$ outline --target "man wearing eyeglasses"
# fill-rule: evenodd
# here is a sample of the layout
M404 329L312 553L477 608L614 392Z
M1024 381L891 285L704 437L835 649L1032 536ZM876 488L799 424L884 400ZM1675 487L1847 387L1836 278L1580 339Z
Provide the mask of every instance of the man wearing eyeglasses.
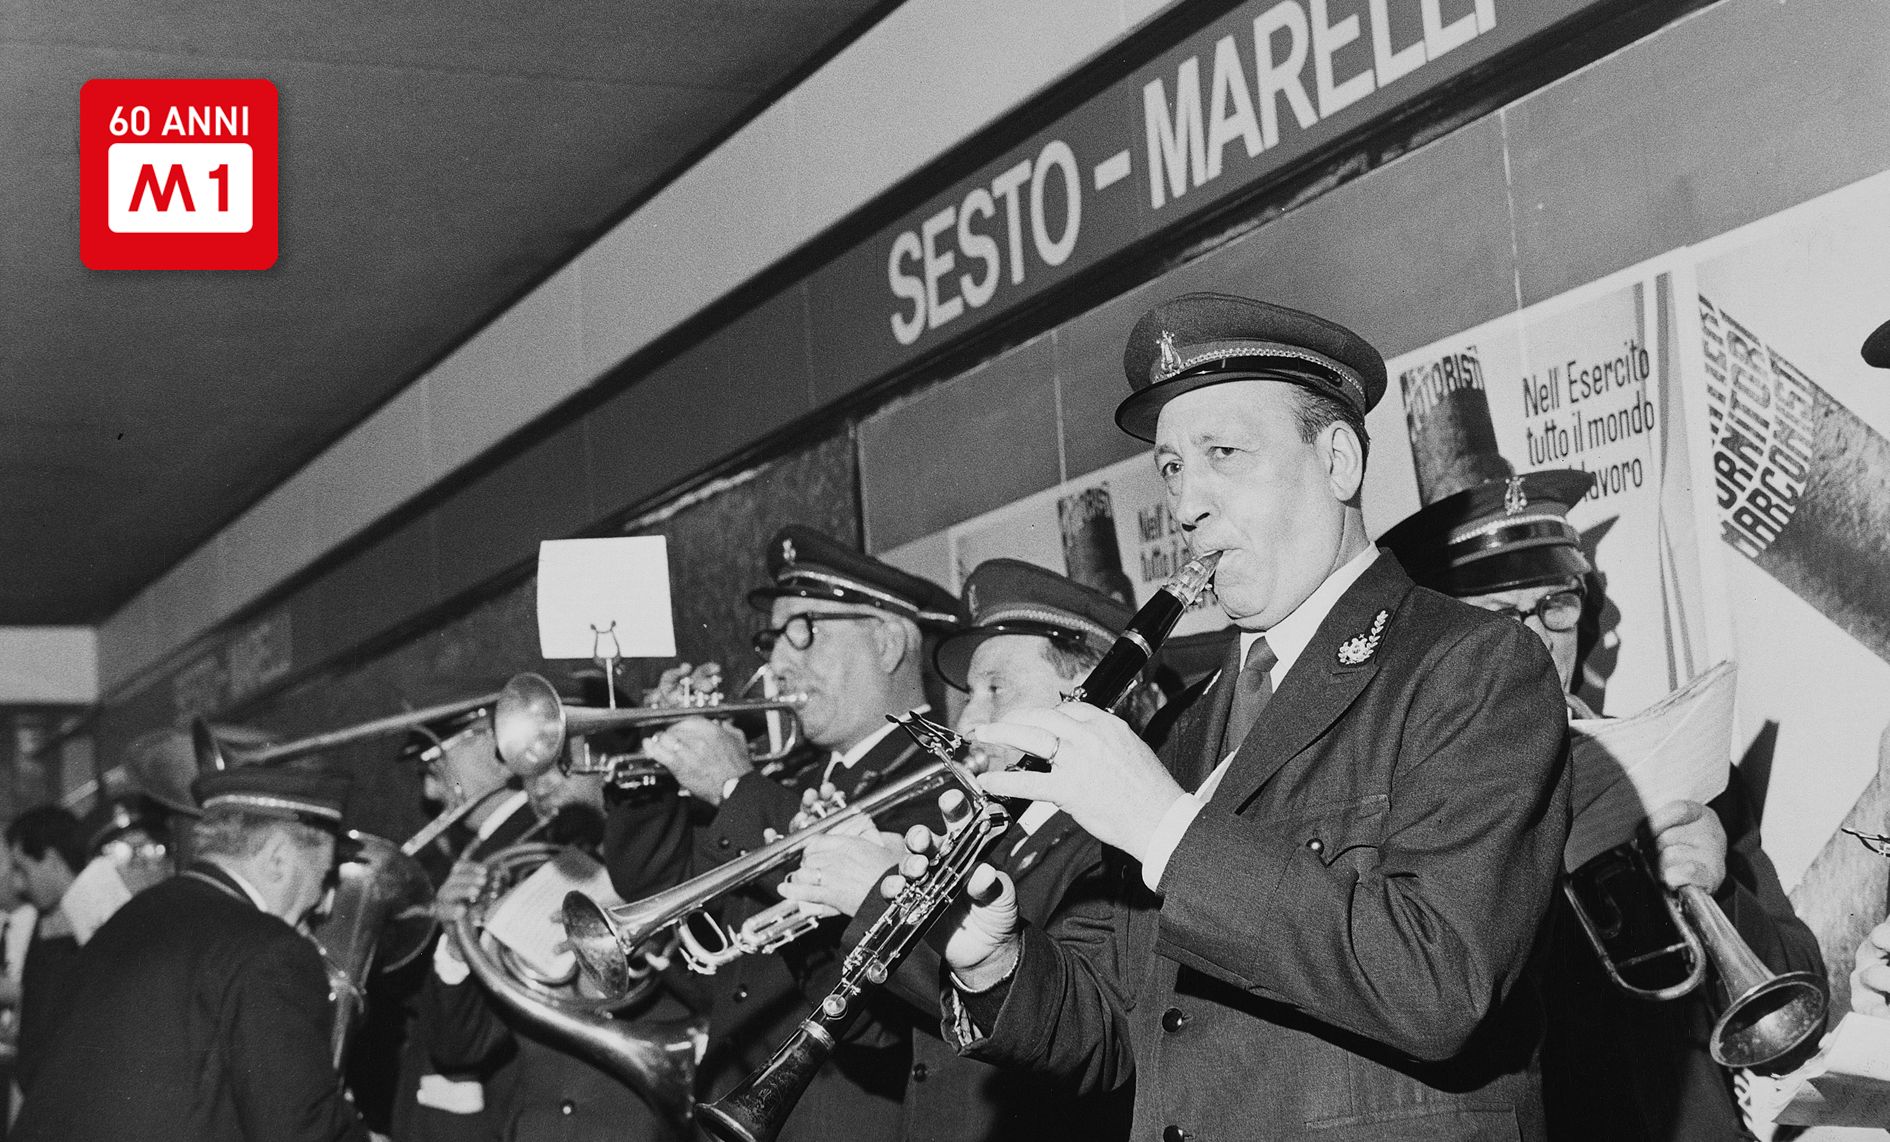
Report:
M901 571L806 526L788 526L773 536L766 555L772 582L749 594L749 603L769 616L753 642L787 692L803 695L799 717L812 757L780 783L755 769L743 739L723 722L687 718L644 742L651 758L671 771L698 807L692 830L676 812L620 815L606 844L614 879L687 844L692 874L701 874L792 830L806 794L828 787L850 801L926 760L911 739L886 719L888 715L927 707L923 678L925 636L959 626L958 600L935 584ZM838 977L844 918L836 918L797 938L773 955L742 955L707 979L710 1038L697 1078L699 1097L717 1098L759 1066ZM901 1101L911 1063L911 1014L888 1001L884 1019L869 1019L832 1057L784 1127L783 1142L835 1138L857 1142L901 1136ZM732 928L778 901L778 877L718 901L719 920ZM940 821L929 802L877 822L887 830Z
M1544 1100L1550 1140L1620 1139L1624 1142L1690 1142L1750 1137L1741 1123L1729 1072L1714 1064L1705 1045L1715 1016L1709 985L1679 999L1657 1004L1628 994L1611 985L1566 900L1557 898L1545 992L1548 1027L1543 1049ZM1586 470L1544 470L1475 485L1432 503L1388 531L1379 542L1397 556L1418 583L1521 621L1550 649L1572 717L1598 716L1574 693L1583 663L1600 636L1601 584L1566 516L1594 482ZM1645 822L1658 877L1669 890L1693 883L1713 894L1746 940L1773 971L1823 970L1817 942L1786 899L1736 774L1727 791L1709 806L1682 800L1654 808Z

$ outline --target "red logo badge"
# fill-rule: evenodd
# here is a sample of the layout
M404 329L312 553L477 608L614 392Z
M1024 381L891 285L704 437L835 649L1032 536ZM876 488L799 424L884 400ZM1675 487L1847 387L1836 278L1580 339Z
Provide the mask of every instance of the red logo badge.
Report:
M94 270L263 270L275 264L278 250L277 191L277 91L271 82L260 79L92 79L80 91L80 218L82 262Z

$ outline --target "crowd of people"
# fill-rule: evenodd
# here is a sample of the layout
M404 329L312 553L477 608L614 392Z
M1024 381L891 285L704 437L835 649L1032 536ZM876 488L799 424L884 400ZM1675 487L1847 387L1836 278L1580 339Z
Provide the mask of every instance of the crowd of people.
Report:
M694 1127L657 1094L677 1074L698 1103L720 1099L766 1062L842 975L848 952L941 853L963 793L919 798L818 831L785 873L742 880L702 904L723 937L788 914L801 934L695 974L660 946L643 949L649 984L613 1016L580 1017L628 1046L614 1053L495 991L485 954L460 936L505 888L496 857L529 844L594 857L620 900L638 901L725 869L931 760L887 715L955 709L979 787L1010 812L956 907L884 981L781 1123L782 1140L1385 1139L1719 1140L1751 1136L1729 1071L1711 1057L1712 988L1657 1002L1626 993L1608 976L1572 900L1570 718L1595 718L1573 691L1604 606L1602 581L1567 517L1591 478L1567 469L1504 475L1439 498L1374 541L1360 503L1371 446L1364 422L1388 383L1381 354L1351 331L1311 315L1246 298L1194 293L1157 305L1129 332L1119 426L1150 446L1173 515L1196 553L1218 553L1212 596L1231 624L1207 670L1162 654L1114 711L1068 700L1131 622L1134 602L1015 559L972 568L960 597L806 526L786 525L770 542L754 647L797 706L805 747L790 767L765 773L729 720L687 716L640 735L639 749L673 781L625 788L606 771L507 768L484 707L416 727L404 754L425 767L427 797L460 820L427 850L444 932L416 960L389 1035L349 1040L333 999L350 986L306 935L357 840L346 831L348 779L315 759L206 772L168 823L108 810L87 825L57 806L25 811L6 828L18 905L0 914L0 991L14 1034L15 1138L52 1140L685 1138ZM1737 772L1720 798L1647 806L1639 837L1600 857L1640 870L1650 900L1690 887L1707 894L1769 971L1825 973L1818 943L1786 899ZM1857 951L1852 1008L1890 1015L1890 924ZM65 901L94 862L123 871L124 899L71 916ZM395 1076L382 1100L343 1080L367 1066ZM658 702L703 671L682 664L640 703ZM1816 1050L1814 1033L1770 1063L1786 1069ZM584 973L548 985L591 999Z

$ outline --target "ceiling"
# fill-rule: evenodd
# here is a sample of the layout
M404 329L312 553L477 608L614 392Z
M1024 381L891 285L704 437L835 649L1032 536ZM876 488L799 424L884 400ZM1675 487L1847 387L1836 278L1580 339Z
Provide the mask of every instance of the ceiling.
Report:
M564 261L814 62L890 6L882 0L338 0L254 0L236 5L150 0L0 0L0 618L0 626L99 622ZM79 259L77 117L81 84L94 77L264 77L280 95L280 260L266 272L89 272Z

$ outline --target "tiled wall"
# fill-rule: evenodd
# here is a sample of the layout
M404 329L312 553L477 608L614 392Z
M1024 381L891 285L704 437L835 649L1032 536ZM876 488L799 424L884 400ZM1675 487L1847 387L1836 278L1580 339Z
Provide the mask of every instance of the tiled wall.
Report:
M745 591L765 580L766 542L784 522L804 522L852 543L858 541L853 440L842 431L630 532L667 535L678 648L684 660L722 662L735 687L757 662L749 645L756 614L744 604ZM438 627L346 670L309 678L289 689L218 713L219 720L248 722L287 740L391 714L495 691L513 674L531 669L562 680L587 662L545 662L538 657L534 580L527 576ZM395 839L411 835L421 823L417 768L393 763L402 740L398 735L344 747L331 756L357 777L351 825ZM352 625L384 619L382 596L411 592L410 573L429 561L417 527L331 593L316 592L298 623L326 641ZM109 710L95 734L103 758L116 758L134 736L172 720L168 687L154 686L138 700ZM516 518L529 497L492 498L488 534L539 535ZM633 694L653 682L665 663L634 660L624 664L623 688ZM456 549L473 564L480 562L474 540ZM345 614L339 599L343 591L363 616ZM449 579L465 573L456 566L442 573Z
M1702 240L1890 167L1890 5L1868 0L1817 3L1725 0L1505 108L1299 206L1278 219L1145 285L1101 304L995 360L890 407L861 425L865 532L874 549L894 547L1129 455L1141 447L1114 428L1111 411L1127 389L1121 366L1122 340L1137 317L1158 299L1198 288L1248 294L1316 312L1353 326L1389 357L1536 302L1678 246ZM946 441L956 442L956 456L938 454Z

